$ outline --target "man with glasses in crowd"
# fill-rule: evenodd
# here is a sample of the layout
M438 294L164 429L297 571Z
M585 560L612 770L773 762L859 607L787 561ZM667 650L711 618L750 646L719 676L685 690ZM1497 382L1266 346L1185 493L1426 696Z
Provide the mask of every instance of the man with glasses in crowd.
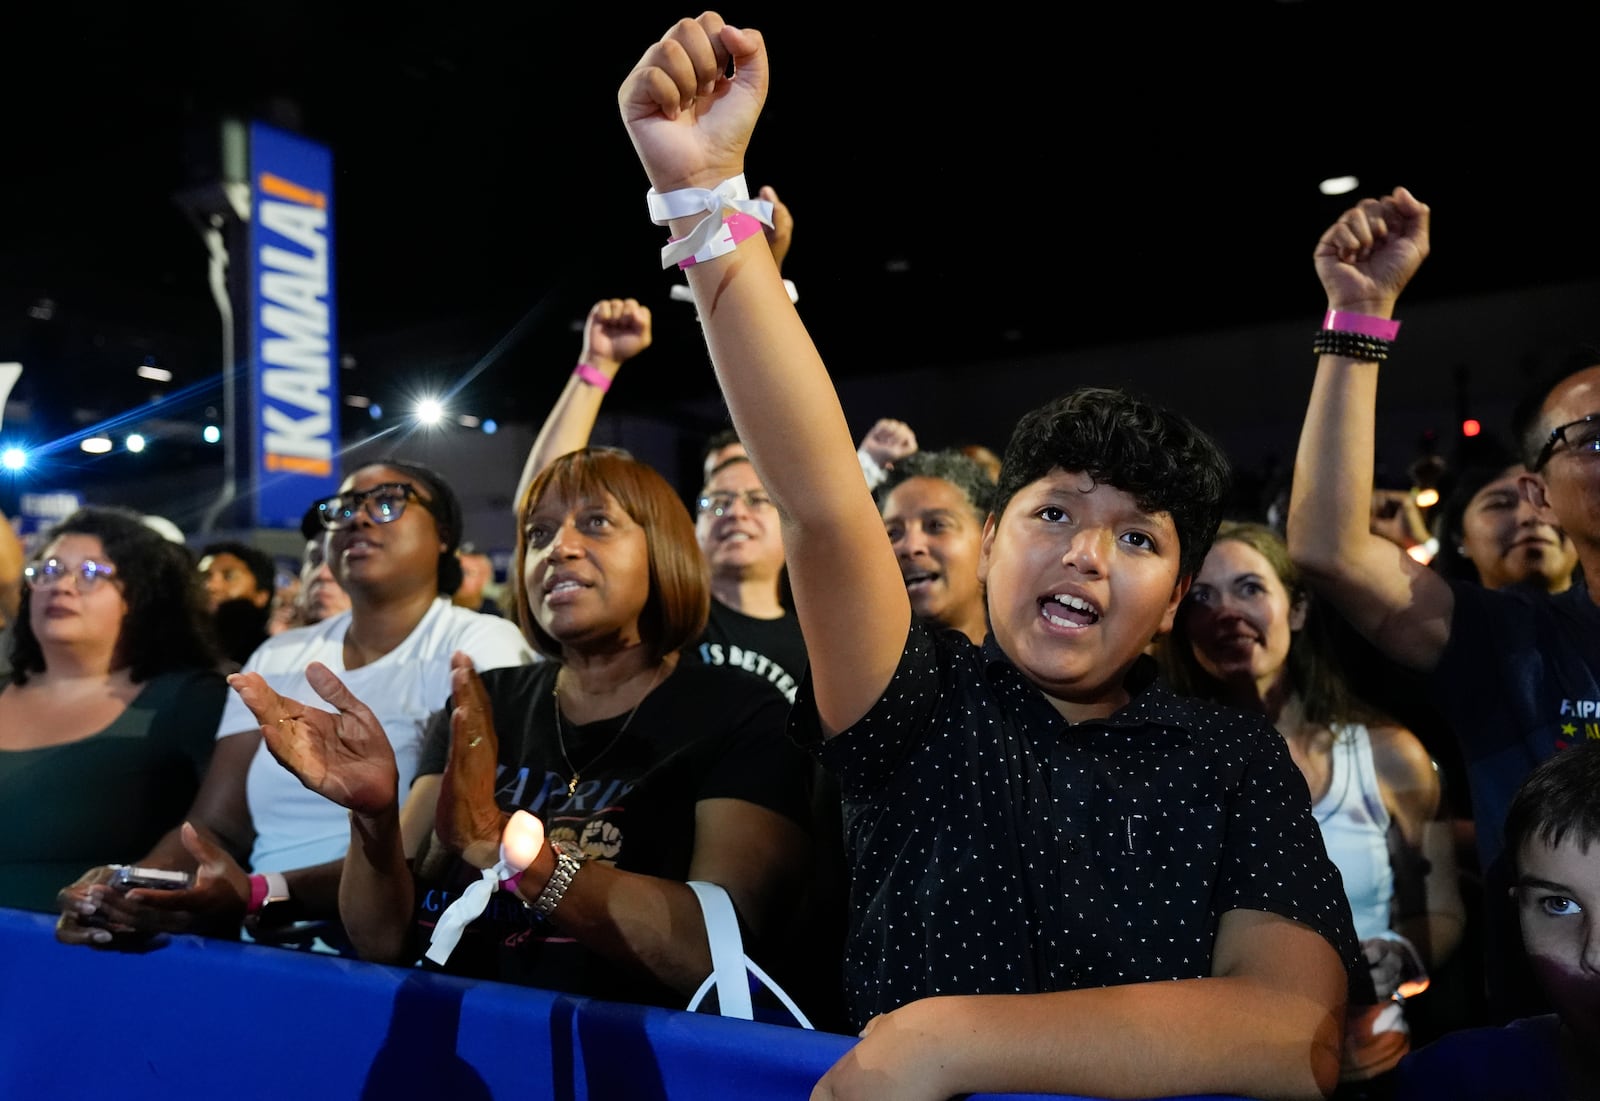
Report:
M793 703L807 660L798 622L781 600L784 554L778 513L748 458L740 452L722 460L710 472L695 507L696 537L710 567L712 600L707 627L698 644L685 652L707 664L735 667L765 679Z
M1321 354L1297 456L1287 540L1296 563L1364 636L1393 662L1425 675L1431 697L1458 737L1467 767L1489 914L1488 974L1492 1013L1502 1019L1535 1011L1507 891L1511 881L1502 839L1506 813L1517 787L1536 765L1580 740L1600 740L1600 436L1600 355L1583 355L1533 392L1517 425L1527 467L1518 484L1540 521L1563 529L1576 546L1584 582L1556 595L1516 588L1491 591L1472 584L1446 581L1370 530L1378 367L1396 341L1395 300L1429 251L1428 208L1403 189L1353 207L1323 235L1315 254L1316 269L1328 294L1329 313L1316 344Z

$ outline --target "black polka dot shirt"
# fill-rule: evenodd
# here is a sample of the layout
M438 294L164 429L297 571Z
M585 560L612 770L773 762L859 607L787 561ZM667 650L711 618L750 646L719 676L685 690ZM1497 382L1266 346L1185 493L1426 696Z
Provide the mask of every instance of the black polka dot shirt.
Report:
M850 931L845 954L845 992L856 1024L920 998L941 994L1026 993L1207 976L1220 915L1237 907L1277 913L1313 928L1332 943L1354 975L1359 955L1342 886L1311 813L1307 788L1275 730L1264 719L1174 695L1155 681L1154 663L1142 658L1128 678L1132 701L1109 719L1068 724L990 639L981 650L959 634L914 627L889 689L862 720L824 745L808 680L791 717L791 731L839 775L852 873Z

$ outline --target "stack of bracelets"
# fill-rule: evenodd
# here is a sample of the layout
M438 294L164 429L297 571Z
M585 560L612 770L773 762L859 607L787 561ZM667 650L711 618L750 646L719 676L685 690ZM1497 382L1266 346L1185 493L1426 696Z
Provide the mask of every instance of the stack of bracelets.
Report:
M1333 355L1368 362L1381 362L1386 360L1400 328L1400 322L1356 313L1338 311L1330 309L1325 316L1322 329L1315 334L1313 349L1317 355Z

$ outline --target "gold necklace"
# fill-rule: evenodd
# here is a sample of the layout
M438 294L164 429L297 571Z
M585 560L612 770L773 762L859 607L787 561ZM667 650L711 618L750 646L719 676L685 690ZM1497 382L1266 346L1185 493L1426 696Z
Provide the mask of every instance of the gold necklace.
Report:
M665 662L659 663L650 685L628 714L618 731L602 750L591 759L585 769L593 768L617 743L625 732L644 701L657 685L665 666ZM573 764L565 748L562 719L559 704L559 670L552 694L559 748L564 761L572 773L567 787L569 798L573 796L580 781L579 769Z

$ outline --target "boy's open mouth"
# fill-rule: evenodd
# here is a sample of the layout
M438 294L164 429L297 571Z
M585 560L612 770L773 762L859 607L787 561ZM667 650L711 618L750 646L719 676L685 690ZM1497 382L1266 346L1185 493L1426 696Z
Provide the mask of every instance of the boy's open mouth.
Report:
M1090 626L1098 622L1101 617L1099 613L1090 602L1082 598L1068 594L1056 594L1039 600L1042 615L1055 626L1078 628Z

